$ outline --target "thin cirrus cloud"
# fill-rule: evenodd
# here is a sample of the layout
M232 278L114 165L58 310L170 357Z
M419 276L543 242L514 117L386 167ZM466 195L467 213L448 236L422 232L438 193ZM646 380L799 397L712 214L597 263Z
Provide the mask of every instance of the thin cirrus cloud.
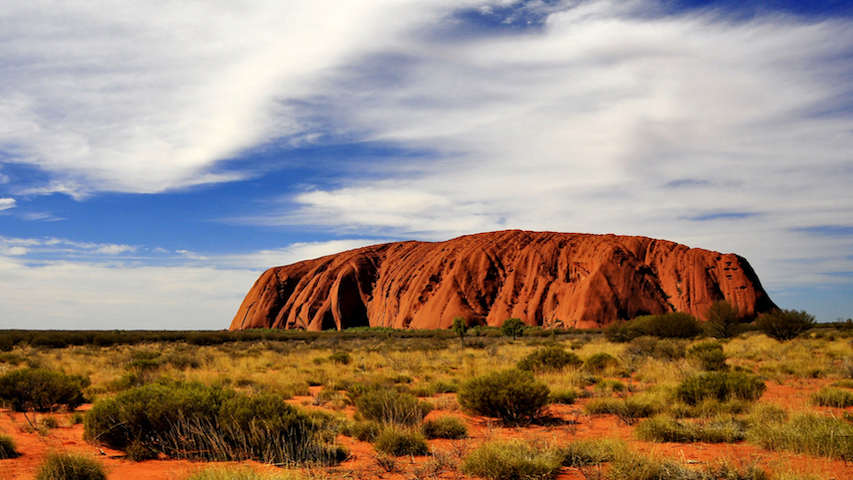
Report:
M217 2L190 1L177 3L37 0L7 5L0 14L0 72L5 80L0 87L0 144L6 161L34 165L52 175L53 182L25 190L22 194L61 192L80 198L99 191L148 193L200 184L234 181L245 177L246 172L213 171L214 164L275 137L299 136L305 129L277 99L312 93L311 77L364 49L393 39L398 31L426 21L449 2L406 2L375 0L371 3L291 1Z

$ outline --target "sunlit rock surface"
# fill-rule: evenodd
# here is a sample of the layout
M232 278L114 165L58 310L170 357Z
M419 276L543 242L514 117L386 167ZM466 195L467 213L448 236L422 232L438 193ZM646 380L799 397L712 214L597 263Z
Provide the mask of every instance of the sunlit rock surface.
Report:
M229 329L266 328L321 330L366 326L424 329L449 328L455 316L465 317L470 325L483 324L499 327L507 318L518 317L531 326L593 328L641 315L680 311L703 317L711 303L724 299L738 308L745 319L775 307L746 259L734 254L725 254L643 237L519 231L502 231L465 236L439 243L409 241L372 246L270 269L263 273L246 296Z

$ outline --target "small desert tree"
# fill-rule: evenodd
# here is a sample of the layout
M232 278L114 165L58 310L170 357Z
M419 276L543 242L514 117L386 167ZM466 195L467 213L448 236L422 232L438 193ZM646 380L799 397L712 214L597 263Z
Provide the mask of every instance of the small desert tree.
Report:
M815 317L805 311L787 310L781 310L777 309L762 315L755 323L758 329L767 335L780 341L785 341L790 340L813 327L815 322Z
M467 323L463 317L458 316L453 319L452 330L459 336L461 345L464 345L464 337L468 329Z
M706 324L708 333L715 338L731 338L739 334L741 330L741 323L738 308L723 300L715 302L711 305L706 314L707 324Z
M501 329L502 334L506 336L512 336L514 341L519 336L523 336L524 324L519 318L510 318L503 322Z

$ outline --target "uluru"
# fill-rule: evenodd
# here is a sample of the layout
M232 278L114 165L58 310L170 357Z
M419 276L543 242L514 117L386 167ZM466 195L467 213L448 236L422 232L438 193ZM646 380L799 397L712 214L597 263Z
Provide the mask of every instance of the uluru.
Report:
M679 311L703 318L711 304L722 299L736 307L745 321L776 307L745 258L729 253L725 254L647 237L523 231L513 230L468 235L442 242L406 241L370 246L266 270L248 293L230 325L230 330L262 328L320 330L366 326L418 329L448 328L456 316L464 317L469 325L500 326L507 318L520 318L525 324L554 328L595 328L642 315Z

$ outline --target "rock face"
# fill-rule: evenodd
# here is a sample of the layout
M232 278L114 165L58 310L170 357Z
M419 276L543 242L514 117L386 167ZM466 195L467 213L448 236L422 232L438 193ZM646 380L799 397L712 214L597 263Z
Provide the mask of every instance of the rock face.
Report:
M639 237L518 231L503 231L465 236L441 243L403 242L371 246L267 270L249 291L229 329L272 328L318 330L370 326L422 329L449 328L455 316L464 316L470 325L500 326L507 318L517 317L527 324L554 327L596 328L644 314L658 314L673 311L687 312L702 318L712 303L724 299L737 307L746 320L775 307L745 258L689 247L668 241Z

